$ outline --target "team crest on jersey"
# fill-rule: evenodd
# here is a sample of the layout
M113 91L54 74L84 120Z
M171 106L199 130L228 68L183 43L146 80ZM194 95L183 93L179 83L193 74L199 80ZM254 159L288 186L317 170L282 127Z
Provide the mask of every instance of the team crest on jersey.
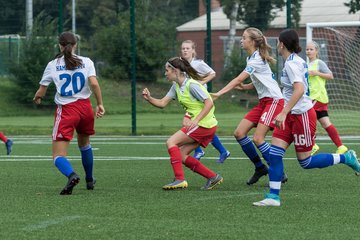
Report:
M245 69L245 71L249 73L253 73L255 70L256 69L250 66L247 66Z

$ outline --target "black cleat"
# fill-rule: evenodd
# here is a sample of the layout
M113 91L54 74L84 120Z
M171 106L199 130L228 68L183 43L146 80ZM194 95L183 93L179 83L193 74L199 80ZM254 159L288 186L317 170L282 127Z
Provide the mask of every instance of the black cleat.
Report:
M287 182L288 181L288 177L286 173L284 171L282 177L281 181L283 184Z
M68 179L68 181L66 185L62 191L61 190L60 195L71 195L72 193L73 188L80 182L80 177L74 172L72 173L71 173Z
M263 167L255 169L255 172L251 178L249 178L248 182L247 180L247 185L251 185L256 183L262 176L266 176L268 173L268 168L264 165Z
M86 179L86 186L87 190L93 190L94 188L95 182L96 184L96 179L94 178L90 178L92 179Z

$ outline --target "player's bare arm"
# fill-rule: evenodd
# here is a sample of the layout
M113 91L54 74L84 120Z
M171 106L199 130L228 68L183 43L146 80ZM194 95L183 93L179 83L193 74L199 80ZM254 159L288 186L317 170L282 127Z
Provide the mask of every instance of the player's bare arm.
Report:
M33 102L38 105L42 103L41 102L46 93L47 89L47 86L41 85L40 86L36 93L35 94L34 99L33 97Z

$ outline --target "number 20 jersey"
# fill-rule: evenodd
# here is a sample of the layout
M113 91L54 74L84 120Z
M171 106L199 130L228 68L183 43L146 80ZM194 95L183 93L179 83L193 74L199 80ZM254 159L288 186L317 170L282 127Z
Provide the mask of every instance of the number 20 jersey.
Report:
M65 64L64 57L57 58L53 60L48 63L45 69L41 80L39 85L48 86L52 81L56 86L57 91L54 100L56 104L63 105L71 103L76 101L80 99L87 99L91 96L91 91L88 82L88 77L97 75L95 70L94 63L88 58L80 56L76 56L82 60L82 64L74 70L66 70Z

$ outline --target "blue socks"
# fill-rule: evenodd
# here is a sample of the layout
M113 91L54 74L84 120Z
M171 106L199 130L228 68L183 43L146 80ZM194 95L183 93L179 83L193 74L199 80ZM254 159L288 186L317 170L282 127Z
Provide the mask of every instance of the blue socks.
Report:
M270 148L270 144L269 144L266 142L263 143L258 146L257 146L260 151L261 152L263 157L269 166L269 156Z
M93 154L92 149L90 144L86 146L79 148L81 152L82 162L83 167L85 171L87 181L88 180L92 180L93 178L93 174L92 176L93 170Z
M279 195L281 186L281 182L283 174L283 157L285 153L285 149L272 145L271 145L269 153L269 167L268 171L269 175L269 179L270 193L273 194Z
M220 141L220 140L216 134L215 134L213 138L211 143L212 143L213 146L217 149L220 154L223 153L225 153L227 151Z
M62 156L56 156L54 159L54 164L58 169L61 173L67 177L69 177L73 170L72 166L66 157Z
M243 137L245 138L237 139L237 141L241 146L243 151L254 164L256 168L260 168L260 167L264 166L256 150L254 145L248 136Z
M331 154L321 153L323 154L319 154L312 156L302 160L297 159L302 168L306 169L319 168L323 168L334 165L340 163L345 163L345 156L342 154Z

